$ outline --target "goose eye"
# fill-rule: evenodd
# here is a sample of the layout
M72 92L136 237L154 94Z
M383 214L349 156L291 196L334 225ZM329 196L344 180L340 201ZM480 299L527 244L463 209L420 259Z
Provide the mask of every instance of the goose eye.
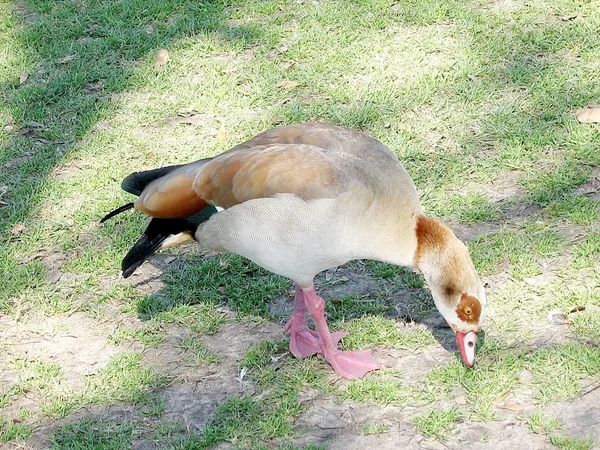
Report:
M471 315L472 313L472 309L469 307L465 307L463 310L463 312L467 315Z

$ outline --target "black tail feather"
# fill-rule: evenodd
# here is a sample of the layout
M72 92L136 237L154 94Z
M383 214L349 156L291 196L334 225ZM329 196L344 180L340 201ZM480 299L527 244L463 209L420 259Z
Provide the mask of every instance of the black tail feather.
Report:
M122 272L124 278L128 278L144 261L158 250L163 242L174 232L171 222L176 222L166 219L161 219L154 218L150 222L147 228L143 234L125 256L122 262Z
M121 187L123 190L132 194L139 196L147 185L151 182L182 166L183 165L174 165L172 166L162 167L157 169L139 172L135 172L126 177L122 182Z
M208 206L195 215L185 219L165 219L153 218L150 222L144 233L129 251L122 261L122 269L123 277L126 278L133 274L137 268L160 248L162 244L169 236L187 232L193 236L200 223L204 222L217 212L215 206Z
M133 208L135 203L131 202L130 202L112 211L105 216L100 220L100 224L106 221L116 215Z

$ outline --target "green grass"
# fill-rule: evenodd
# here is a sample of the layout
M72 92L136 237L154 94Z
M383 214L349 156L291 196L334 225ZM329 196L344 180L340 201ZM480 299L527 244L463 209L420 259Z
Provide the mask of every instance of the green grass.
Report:
M556 435L558 436L550 436L549 441L558 448L562 450L591 450L594 443L592 437L581 439L568 437L566 436Z
M372 316L370 315L341 324L338 328L351 334L343 339L344 347L350 350L355 350L360 349L368 345L383 345L413 351L417 349L422 349L436 342L436 341L430 330L423 327L411 326L400 327L393 321L380 316Z
M456 409L451 409L447 410L433 410L414 417L410 420L419 430L422 434L441 440L445 440L448 438L458 422L461 416Z
M209 365L219 360L219 357L213 353L197 338L193 336L181 339L179 344L179 348L186 353L190 355L188 359L190 365L196 366L199 365Z
M302 387L315 386L323 387L323 369L319 367L320 363L313 359L301 361L296 360L284 365L278 364L278 357L281 357L287 346L284 341L278 342L262 341L249 350L240 362L240 367L248 371L248 375L265 391L259 400L251 397L231 398L219 405L210 423L201 435L195 436L183 443L179 448L192 450L209 448L221 442L231 442L241 448L267 448L266 443L277 438L291 439L296 433L295 427L289 419L302 413L306 408L297 400Z
M538 223L528 223L519 230L505 230L475 240L469 247L476 266L482 273L496 273L503 264L508 266L508 271L510 275L518 279L535 276L541 273L540 259L557 255L563 245L563 239L558 231L552 227Z
M534 433L539 433L548 434L556 429L560 428L560 423L557 419L545 416L540 410L524 418L530 430Z
M372 424L365 424L363 427L363 434L366 435L382 434L387 432L390 428L390 426L385 424L378 423L374 423Z
M384 370L381 370L361 379L354 380L340 387L336 394L342 398L361 402L387 404L394 404L401 405L405 404L410 394L402 384L401 380L396 373Z
M285 436L304 433L289 423L306 410L298 393L310 387L371 408L376 403L415 406L425 434L446 439L461 415L484 422L507 417L493 400L523 387L518 376L526 368L533 376L525 401L541 409L574 396L598 378L600 327L598 304L599 204L593 193L581 194L580 186L595 186L592 176L600 162L598 126L575 121L575 110L600 101L597 77L600 48L593 37L600 24L597 3L580 0L488 2L477 0L382 0L313 2L248 0L114 0L97 2L7 1L0 4L0 313L20 333L1 336L0 370L11 371L11 382L0 389L1 440L23 440L55 419L64 419L51 437L55 448L129 448L135 436L147 444L152 434L163 447L206 448L222 443L243 447L294 448ZM304 121L326 121L363 130L388 145L402 160L417 185L426 212L467 229L474 263L488 284L489 315L474 369L467 369L454 358L439 361L425 376L408 385L413 368L380 371L354 382L326 385L328 366L318 358L297 361L285 355L288 341L261 343L239 362L258 392L253 396L229 399L218 407L203 435L192 436L163 417L169 407L158 392L166 383L161 367L146 367L142 355L175 344L186 376L195 369L220 371L224 355L209 352L224 326L239 327L240 340L254 334L256 324L277 319L269 304L288 294L292 284L237 256L195 254L177 248L146 264L166 269L158 280L136 277L117 279L121 259L147 224L139 213L124 214L101 226L97 222L107 211L132 199L118 188L122 178L133 171L181 163L216 154L272 126ZM347 271L372 279L370 292L343 294L345 284L338 276L318 278L332 328L352 332L342 343L346 349L372 348L398 357L417 350L427 357L451 340L450 332L411 324L424 320L431 325L436 313L420 274L376 262L354 262ZM107 366L76 371L72 364L45 359L28 350L55 336L44 324L65 322L81 312L98 325L87 331L120 350ZM74 419L73 414L90 405L103 412L120 403L137 415L130 424L106 418ZM568 316L564 341L558 340L545 315L555 307ZM551 442L559 448L587 448L598 444L551 434ZM152 66L159 48L168 49L171 60L159 71ZM437 406L458 396L467 399L460 412ZM543 416L528 419L545 430ZM298 83L294 88L279 84L286 79ZM363 432L380 432L375 423Z
M12 422L8 420L4 417L0 415L0 445L14 440L23 441L27 440L31 436L32 432L32 427L25 423Z
M165 275L165 280L168 284L166 293L175 303L194 304L200 302L209 302L225 304L234 308L241 314L251 316L270 317L267 307L269 301L285 292L289 286L289 282L283 278L274 276L268 272L245 259L237 256L222 256L203 259L201 265L193 261L183 269L169 272Z
M133 435L133 425L128 421L118 424L112 421L100 419L86 419L70 424L62 425L55 431L51 437L52 443L52 450L77 450L90 449L125 450L131 448L131 442Z

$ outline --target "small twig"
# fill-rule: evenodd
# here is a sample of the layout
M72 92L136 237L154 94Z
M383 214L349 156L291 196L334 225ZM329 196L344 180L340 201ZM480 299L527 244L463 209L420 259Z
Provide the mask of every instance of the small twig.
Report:
M600 384L599 384L594 387L581 394L578 398L581 398L599 389L600 389Z

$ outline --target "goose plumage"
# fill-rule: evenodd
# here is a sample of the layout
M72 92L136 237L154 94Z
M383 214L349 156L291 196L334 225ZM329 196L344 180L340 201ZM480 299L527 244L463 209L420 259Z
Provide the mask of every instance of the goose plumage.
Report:
M294 311L284 330L290 334L290 351L299 358L321 353L339 375L350 379L359 377L380 367L369 351L348 352L339 350L337 344L345 333L330 333L324 316L325 302L314 290L313 279L317 273L356 259L371 259L415 268L424 274L437 307L455 333L459 350L466 365L473 366L476 340L485 316L486 299L482 284L465 245L443 223L424 214L414 183L394 153L378 141L356 130L326 124L304 123L271 129L217 156L182 165L131 174L122 183L122 189L138 196L136 200L108 214L103 221L132 207L152 217L147 229L123 260L123 275L127 277L160 247L195 240L205 249L241 255L272 272L288 277L296 283ZM315 324L316 332L309 329L306 319L307 309Z

